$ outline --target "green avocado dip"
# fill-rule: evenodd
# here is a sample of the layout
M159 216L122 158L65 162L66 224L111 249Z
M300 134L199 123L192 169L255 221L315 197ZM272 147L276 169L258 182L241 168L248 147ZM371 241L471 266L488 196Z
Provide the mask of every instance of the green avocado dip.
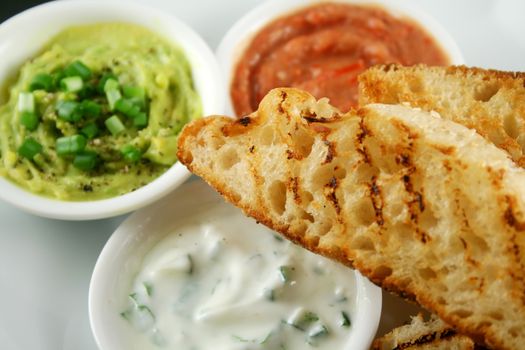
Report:
M68 28L52 39L40 54L23 65L14 83L7 88L8 97L0 108L0 175L34 193L62 200L77 201L103 199L133 191L155 179L176 162L177 135L187 122L202 115L201 101L194 87L190 66L182 50L147 29L135 25L122 23L103 23Z

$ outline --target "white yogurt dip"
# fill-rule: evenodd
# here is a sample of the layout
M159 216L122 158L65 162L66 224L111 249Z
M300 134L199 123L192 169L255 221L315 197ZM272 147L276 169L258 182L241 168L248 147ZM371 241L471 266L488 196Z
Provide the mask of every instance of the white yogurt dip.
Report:
M237 208L227 205L207 205L170 229L169 233L146 253L134 278L118 295L122 298L121 309L114 311L120 313L137 349L225 350L250 349L292 350L297 349L344 349L352 332L356 301L355 274L353 270L303 249L283 239L267 228L240 214Z

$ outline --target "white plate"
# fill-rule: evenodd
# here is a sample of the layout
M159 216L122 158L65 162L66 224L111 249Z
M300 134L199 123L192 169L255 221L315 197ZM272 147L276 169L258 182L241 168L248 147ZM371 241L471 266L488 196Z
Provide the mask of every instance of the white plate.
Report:
M4 202L0 202L0 348L4 350L92 350L96 348L89 326L87 300L89 281L97 257L109 236L125 217L89 222L66 222L36 217L16 209ZM522 0L439 0L405 0L424 9L440 22L456 40L463 53L467 64L509 70L525 70L525 42L522 38L525 27L523 16L525 4ZM180 0L136 0L171 12L190 25L215 49L221 38L232 24L243 14L264 1L258 0L193 0L189 2ZM383 318L379 329L380 333L403 321L416 307L399 303L396 298L386 296L383 305Z

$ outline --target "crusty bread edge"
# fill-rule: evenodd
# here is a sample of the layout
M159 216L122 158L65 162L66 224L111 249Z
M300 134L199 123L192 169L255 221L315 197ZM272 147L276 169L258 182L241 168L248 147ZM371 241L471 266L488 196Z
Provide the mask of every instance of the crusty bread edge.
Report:
M454 74L458 73L476 75L481 75L485 77L488 77L504 79L525 79L525 72L504 71L492 69L486 69L478 67L468 67L464 65L453 65L445 67L445 74ZM382 64L373 66L361 73L358 77L359 82L367 76L368 72L381 71L387 72L396 70L403 67L400 64L394 63ZM428 66L421 64L417 64L410 67L420 69L428 69Z

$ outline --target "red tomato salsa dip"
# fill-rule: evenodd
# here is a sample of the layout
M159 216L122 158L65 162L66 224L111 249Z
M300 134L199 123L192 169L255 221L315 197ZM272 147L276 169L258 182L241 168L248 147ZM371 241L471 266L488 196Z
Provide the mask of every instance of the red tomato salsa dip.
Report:
M297 87L308 91L317 98L328 97L333 105L344 112L357 105L357 75L370 66L382 63L398 63L404 65L423 63L430 65L449 65L449 59L430 35L415 23L405 18L396 18L379 7L363 6L327 2L311 6L277 19L262 28L254 37L240 58L235 68L230 91L234 110L237 116L243 116L257 109L259 102L270 89L277 87Z

